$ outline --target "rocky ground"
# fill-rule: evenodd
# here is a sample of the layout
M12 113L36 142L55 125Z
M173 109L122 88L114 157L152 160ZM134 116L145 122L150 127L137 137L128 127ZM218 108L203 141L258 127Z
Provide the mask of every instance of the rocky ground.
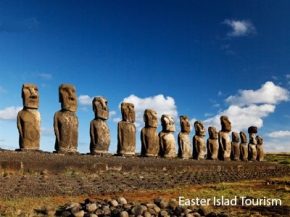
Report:
M25 198L37 198L63 196L93 195L124 194L129 192L164 191L167 189L181 189L185 186L196 185L202 185L227 182L239 182L243 180L267 180L274 177L290 176L290 167L286 165L276 164L265 162L235 162L231 161L227 162L203 160L205 161L173 159L163 159L132 157L128 158L113 156L65 155L46 153L29 153L5 151L0 151L0 199L9 200ZM118 210L106 215L93 213L87 214L86 202L80 203L77 209L86 216L120 216L120 213L126 213L130 216L134 216L131 210L135 205L139 205L132 202L130 208L110 205L108 201L102 201L96 203L97 208L102 203L104 203L101 208L108 206ZM164 212L156 214L150 213L150 208L147 207L148 212L154 216L174 216L195 216L202 215L196 207L190 211L184 208L182 212L185 215L171 213L173 209L164 207ZM217 212L215 216L225 216L225 213ZM289 213L289 207L283 207L284 210ZM67 211L67 215L70 210L66 207L63 211ZM289 186L288 180L282 184ZM148 201L142 206L153 202ZM145 211L141 214L145 217ZM61 216L66 216L63 214L57 213ZM75 216L71 212L69 216ZM44 210L40 210L39 215Z

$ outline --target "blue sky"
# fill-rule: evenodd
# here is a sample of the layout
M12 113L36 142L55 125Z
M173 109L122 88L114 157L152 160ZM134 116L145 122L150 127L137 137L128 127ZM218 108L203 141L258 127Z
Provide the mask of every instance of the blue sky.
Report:
M62 82L75 84L80 101L77 114L79 118L79 152L89 152L89 122L94 117L90 104L91 97L101 95L108 99L111 116L108 122L112 138L110 149L112 153L116 152L117 122L120 117L119 103L125 100L135 103L137 114L137 129L142 127L142 113L145 108L153 107L159 114L170 113L176 118L180 115L188 115L191 120L202 120L207 126L214 125L220 128L217 119L222 113L230 116L234 130L245 130L246 126L255 125L259 126L259 134L264 137L266 151L290 151L290 111L289 107L290 73L290 1L185 1L172 0L104 1L64 1L17 1L0 0L0 147L13 149L18 147L18 135L15 118L18 110L22 107L21 92L21 85L26 82L38 84L40 94L40 108L42 123L41 149L52 151L54 146L54 136L52 127L53 115L60 107L58 100L58 87ZM140 150L139 130L137 136L137 151Z

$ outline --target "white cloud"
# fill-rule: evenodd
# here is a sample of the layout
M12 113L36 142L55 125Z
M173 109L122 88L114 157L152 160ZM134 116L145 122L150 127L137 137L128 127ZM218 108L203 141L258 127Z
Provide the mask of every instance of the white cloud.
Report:
M48 136L49 137L54 135L54 129L52 128L43 128L45 127L41 128L41 135L44 136Z
M53 76L51 75L53 74L45 73L40 73L36 75L38 76L38 77L45 80L51 80Z
M215 116L208 119L204 121L204 122L208 128L208 126L213 126L217 128L218 129L220 129L220 116L224 115L228 116L230 120L232 123L232 130L235 131L239 131L247 129L249 126L254 125L260 128L263 126L263 118L268 116L269 114L274 112L276 106L268 104L264 104L262 105L253 105L242 107L236 105L232 105L230 106L225 110Z
M231 27L231 31L227 33L228 36L233 37L237 37L246 36L252 34L256 32L256 30L254 26L250 21L246 20L233 20L227 19L222 22L230 27Z
M9 106L11 107L7 107L1 110L0 111L0 120L16 120L16 118L18 113L22 108L23 107Z
M266 152L287 152L287 154L290 150L290 144L289 140L281 139L283 138L275 138L268 140L264 141L264 145Z
M109 118L111 118L117 114L116 111L110 111L109 114Z
M274 131L268 134L268 136L272 138L281 138L290 137L290 131Z
M131 95L123 99L124 102L128 102L133 103L135 107L136 117L136 128L140 127L144 125L143 116L145 108L146 109L152 109L156 111L158 115L159 121L162 114L168 114L173 116L176 122L179 120L177 120L178 114L177 109L174 98L173 98L169 96L165 97L164 95L160 94L159 95L142 98L139 97L134 95Z
M275 111L276 105L281 102L289 100L289 92L285 89L281 87L276 85L272 82L269 81L262 85L260 89L254 90L240 90L237 95L230 96L226 100L227 103L229 103L229 107L223 111L220 112L216 115L205 120L204 122L208 128L208 126L214 126L220 129L220 116L224 115L228 116L232 123L232 127L233 131L237 131L246 130L249 126L254 125L260 128L263 126L263 119L268 116Z
M264 84L263 84L261 88L257 90L240 90L238 95L228 97L226 100L229 104L242 106L254 104L277 104L280 102L289 100L289 94L288 90L276 85L273 82L269 81Z
M78 98L80 105L87 106L92 105L92 101L94 97L91 97L87 95L80 95Z

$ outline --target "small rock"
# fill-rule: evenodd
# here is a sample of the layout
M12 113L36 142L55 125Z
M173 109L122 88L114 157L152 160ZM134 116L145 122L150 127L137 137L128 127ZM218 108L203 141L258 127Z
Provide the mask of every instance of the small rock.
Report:
M147 209L147 207L143 205L137 205L133 207L131 211L133 215L134 214L135 216L142 215Z
M127 211L123 211L120 213L120 217L129 217L129 215Z
M153 208L156 213L158 213L162 210L157 206L156 206Z
M127 204L127 200L123 197L119 197L118 200L117 200L119 204L123 205Z
M206 217L217 217L217 214L215 212L211 212L207 214Z
M75 212L72 213L74 217L84 217L85 212L83 210L79 210L81 211Z
M193 217L201 217L203 215L199 214L201 213L195 212L190 215Z
M92 213L88 216L91 217L98 217L98 215Z
M90 204L86 204L86 209L89 213L93 213L94 212L97 210L97 205L94 203L88 203Z
M176 199L171 199L168 203L168 207L174 209L178 206L178 203Z
M111 206L115 207L119 205L117 201L118 200L111 200L110 202Z
M158 214L162 217L167 217L168 216L168 212L164 210L163 210Z
M103 209L103 214L106 215L110 215L111 213L110 207L108 206L104 206Z
M144 212L143 216L146 217L151 217L151 213L147 211L145 212Z
M168 205L168 203L166 201L162 200L159 205L159 206L161 209L165 209Z
M195 217L191 214L187 214L184 216L189 217Z

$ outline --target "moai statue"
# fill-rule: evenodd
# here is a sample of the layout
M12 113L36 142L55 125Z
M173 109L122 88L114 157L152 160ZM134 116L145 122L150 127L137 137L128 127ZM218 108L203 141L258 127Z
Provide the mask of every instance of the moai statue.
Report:
M176 147L175 140L173 132L175 131L175 125L173 117L172 117L169 115L162 115L161 120L162 130L159 134L160 154L161 157L169 158L173 158L176 157Z
M106 122L109 117L109 111L107 103L107 99L103 97L95 97L92 101L92 107L95 114L95 119L93 119L90 123L90 153L93 155L98 155L107 154L108 152L109 147L110 143L110 131L108 126Z
M257 146L257 160L259 161L263 161L264 159L264 153L263 142L263 138L257 135L256 138L257 144L256 148Z
M235 132L232 132L232 136L231 149L231 159L235 161L239 161L240 159L240 144L239 133Z
M77 101L76 90L74 86L70 84L61 84L59 87L59 101L61 104L61 110L57 111L54 116L54 130L56 138L55 145L55 152L60 153L77 153L78 137L78 119L76 115L77 107Z
M248 161L248 143L246 133L241 131L240 134L240 159L243 161Z
M217 160L218 158L218 152L219 146L218 137L218 133L215 127L210 127L208 128L209 138L207 140L207 158L213 160Z
M248 154L248 159L252 161L256 161L257 157L257 147L256 149L257 144L256 135L257 131L257 127L255 126L250 126L248 129L249 136L249 140L248 149L249 147Z
M205 159L206 155L206 146L205 137L206 133L203 123L199 121L195 121L194 125L195 131L195 135L193 138L193 158L198 160Z
M134 105L131 103L122 102L121 107L122 119L123 120L118 123L118 142L117 153L118 155L131 156L135 155L136 139L136 128L134 123L135 121L135 116Z
M187 116L180 116L180 121L181 131L178 135L178 147L179 145L178 153L178 157L185 159L187 159L191 158L192 153L191 148L191 144L189 135L190 133L190 124L189 120Z
M226 160L224 161L230 160L231 150L231 142L229 134L231 130L231 123L227 116L221 116L220 118L221 126L221 130L219 133L219 159L222 160Z
M23 84L22 88L22 92L23 108L22 110L18 112L17 119L17 126L19 133L19 142L20 150L24 151L29 150L39 150L40 144L40 113L38 112L39 102L39 95L37 86L33 84Z
M157 157L159 153L159 139L157 131L158 123L158 121L157 112L151 109L145 109L143 119L145 123L145 127L141 129L141 154L142 156L151 157Z

